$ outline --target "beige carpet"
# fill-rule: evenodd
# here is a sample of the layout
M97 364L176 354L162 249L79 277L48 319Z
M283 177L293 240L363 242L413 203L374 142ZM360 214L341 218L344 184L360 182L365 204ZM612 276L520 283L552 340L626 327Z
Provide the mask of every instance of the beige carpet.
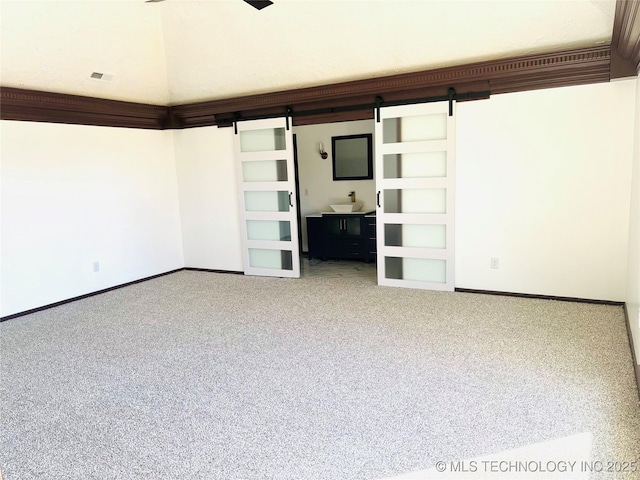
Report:
M0 464L5 480L24 479L325 479L436 478L443 461L446 468L481 459L524 458L531 462L569 461L577 456L588 462L637 462L640 452L640 410L621 307L379 287L371 279L307 277L298 280L261 278L183 271L0 324ZM442 478L639 478L637 473L595 472L574 476L538 472L519 477L513 472L491 474L485 470L463 474L445 471Z

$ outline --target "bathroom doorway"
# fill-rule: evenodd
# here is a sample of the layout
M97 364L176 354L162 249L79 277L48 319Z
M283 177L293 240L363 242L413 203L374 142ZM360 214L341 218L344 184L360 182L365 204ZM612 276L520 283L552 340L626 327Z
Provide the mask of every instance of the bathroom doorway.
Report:
M351 203L352 197L349 193L354 192L356 203L360 206L358 213L368 212L375 216L376 202L375 178L354 180L334 180L332 157L332 137L373 135L375 126L372 120L366 120L299 126L293 126L294 140L294 157L296 180L296 195L299 201L298 210L299 240L301 259L301 275L325 277L361 277L376 281L375 233L371 242L374 246L369 258L346 259L342 256L329 255L325 258L314 256L309 257L309 245L307 217L320 215L331 211L330 205ZM326 153L323 158L320 144ZM375 217L373 217L373 231L375 231Z
M371 261L376 265L377 283L382 285L435 290L453 291L455 286L455 106L453 100L381 107L376 114L377 119L295 127L298 180L301 250L308 255L306 265L310 273L318 267L335 272L335 276L355 276L371 270L363 266ZM335 170L335 163L330 160L336 137L349 138L375 137L375 173L370 177L340 179ZM323 262L352 258L349 262L333 265ZM356 197L362 204L350 209Z

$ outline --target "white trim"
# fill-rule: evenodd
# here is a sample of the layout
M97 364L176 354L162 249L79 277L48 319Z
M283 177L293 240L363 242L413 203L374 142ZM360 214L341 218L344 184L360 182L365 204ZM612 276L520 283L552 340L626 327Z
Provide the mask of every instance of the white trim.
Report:
M385 283L380 283L379 279L379 285L419 289L435 290L440 291L450 291L448 284L442 283L428 282L424 282L409 280L385 279Z
M435 248L407 247L389 246L385 246L385 256L393 257L410 258L442 259L448 259L448 253L446 248L439 249Z
M245 220L261 220L284 221L288 221L290 218L290 212L270 212L248 211L243 212L245 216Z
M381 144L375 148L377 152L380 148L380 151L383 155L394 154L421 153L427 152L446 151L448 150L448 140L417 141L404 143L393 143Z
M437 189L448 188L451 183L449 177L431 177L427 178L417 178L395 179L380 179L379 184L380 188L384 190L395 189Z
M280 277L287 278L298 278L300 277L299 273L296 274L295 270L274 270L262 268L251 268L245 271L245 275L260 276Z
M243 157L240 162L270 161L279 160L286 160L287 154L287 150L275 150L273 151L263 151L241 152ZM246 129L242 131L247 131Z
M389 213L385 215L386 223L393 224L429 224L448 225L450 221L450 217L446 214L433 214L413 213L409 214L397 213Z
M243 192L246 191L290 191L290 183L292 183L288 181L274 182L259 182L253 181L251 182L244 182L239 186Z
M246 245L248 249L265 249L286 250L293 251L294 246L292 241L265 240L252 240L248 239Z

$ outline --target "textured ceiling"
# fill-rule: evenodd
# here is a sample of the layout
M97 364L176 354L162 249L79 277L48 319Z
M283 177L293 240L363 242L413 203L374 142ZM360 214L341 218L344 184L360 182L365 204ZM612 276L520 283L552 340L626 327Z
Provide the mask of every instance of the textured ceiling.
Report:
M146 3L142 0L19 0L0 0L0 85L164 105L180 104L388 75L556 49L603 44L610 42L616 0L508 0L498 1L416 0L275 0L275 4L259 12L240 0L167 0L161 3ZM91 80L93 71L114 75L111 82Z

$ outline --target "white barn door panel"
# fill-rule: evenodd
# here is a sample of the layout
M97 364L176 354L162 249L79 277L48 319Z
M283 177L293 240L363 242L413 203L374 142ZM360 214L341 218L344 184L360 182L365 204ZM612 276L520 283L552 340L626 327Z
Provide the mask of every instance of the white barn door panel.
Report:
M453 291L454 287L454 267L455 153L455 115L449 116L449 102L440 102L381 108L375 132L377 205L378 283L382 285Z
M269 119L238 122L234 141L240 199L240 210L243 250L244 274L249 275L287 277L300 278L300 258L299 253L295 179L293 153L293 139L290 124L286 118Z

